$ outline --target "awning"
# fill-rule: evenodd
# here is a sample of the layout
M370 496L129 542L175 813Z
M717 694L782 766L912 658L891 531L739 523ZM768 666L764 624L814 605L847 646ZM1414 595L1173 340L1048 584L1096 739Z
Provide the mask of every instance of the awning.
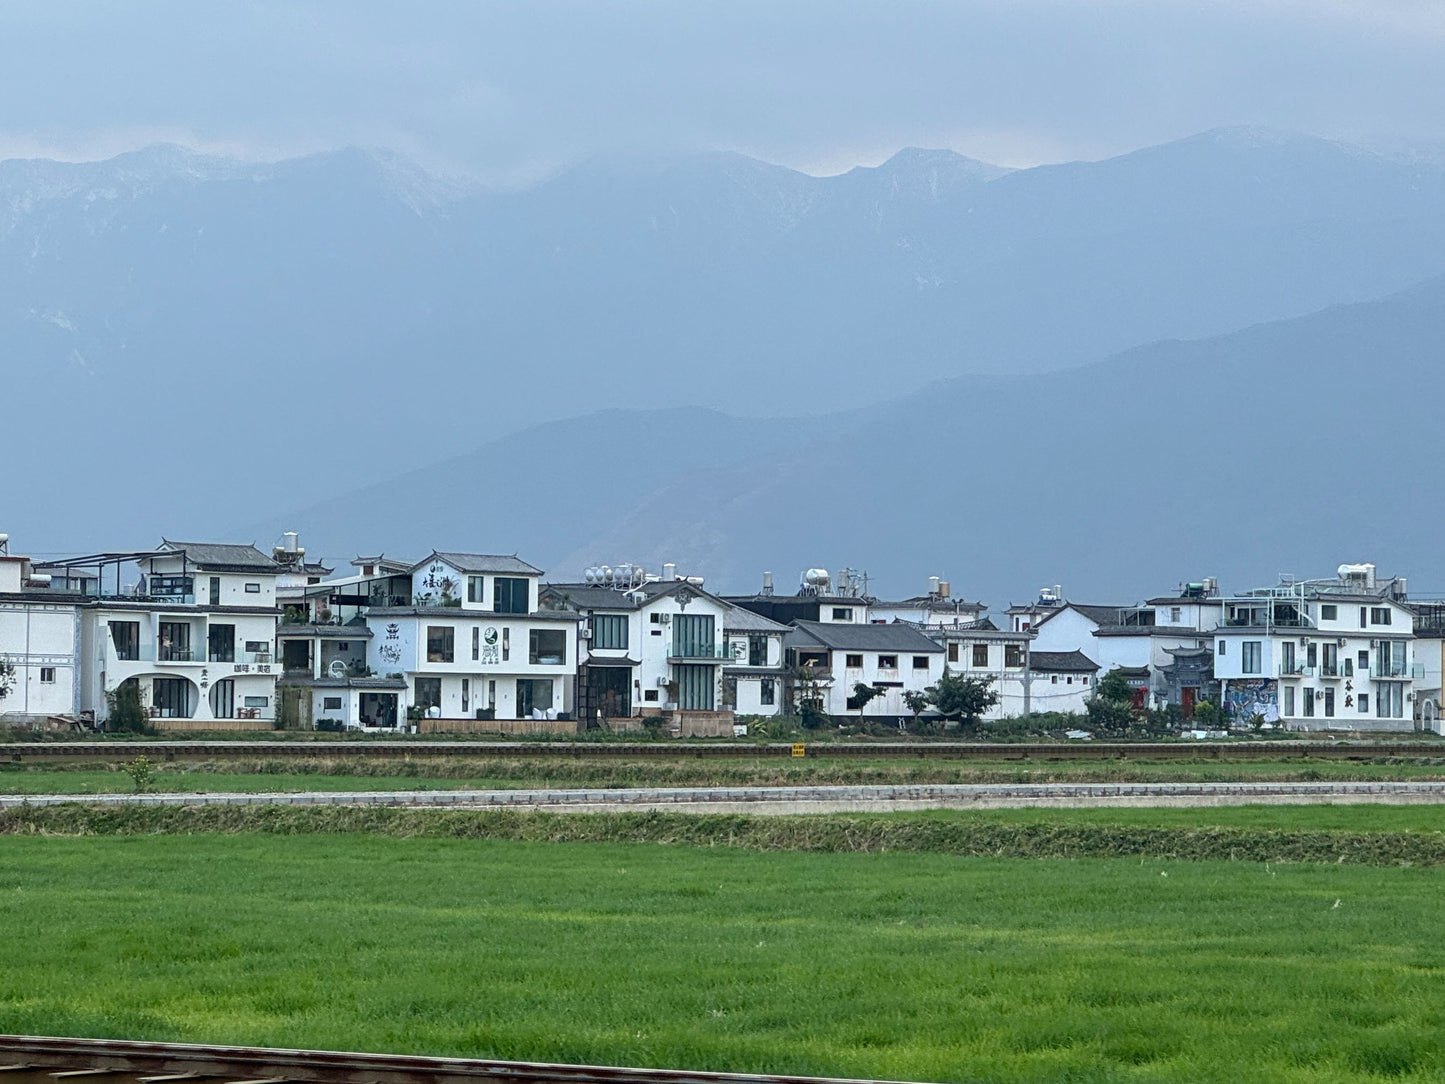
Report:
M630 668L640 665L640 661L625 657L617 658L596 657L588 659L585 665L590 668Z

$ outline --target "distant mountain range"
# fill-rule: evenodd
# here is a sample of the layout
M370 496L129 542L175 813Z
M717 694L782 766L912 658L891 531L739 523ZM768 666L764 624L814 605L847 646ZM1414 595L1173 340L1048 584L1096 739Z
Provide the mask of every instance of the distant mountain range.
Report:
M692 508L695 471L749 472L749 488L726 491L783 550L808 563L824 558L810 524L897 503L903 460L1003 499L987 462L1028 462L1057 433L1113 434L1120 411L1160 449L1210 441L1209 433L1139 420L1124 388L1103 415L1081 413L1104 369L1066 371L1160 339L1201 338L1392 293L1445 272L1445 167L1433 158L1396 159L1310 138L1226 129L1102 162L1007 170L940 151L905 150L881 166L822 179L730 154L596 159L522 192L488 192L435 179L400 159L350 150L258 167L158 147L98 163L0 162L0 356L9 403L1 524L34 551L152 543L157 532L213 536L483 448L513 470L452 478L452 494L376 507L318 530L346 545L386 544L409 522L431 541L468 515L468 535L446 543L518 548L557 558L637 542L605 535L623 508L679 559L722 560L715 504L662 519L660 508ZM902 548L942 530L967 557L971 532L1000 530L1009 508L939 508L932 502L882 518ZM1191 378L1173 392L1173 411L1214 415L1264 376L1237 387ZM838 476L798 457L806 447L846 458L885 435L897 443ZM780 498L767 452L778 451L790 481L812 494L813 512ZM507 460L495 438L544 422L521 461ZM1090 508L1134 517L1141 505L1093 488ZM752 576L764 550L740 547L722 574ZM1151 347L1128 364L1155 365L1202 345ZM1051 503L1011 488L1042 531ZM567 541L534 548L531 523L553 523ZM873 562L859 538L836 559Z
M1326 576L1342 561L1374 561L1391 574L1413 574L1415 590L1445 595L1445 563L1439 542L1445 486L1434 406L1445 401L1445 277L1379 302L1334 307L1313 315L1200 341L1158 343L1067 373L949 379L910 397L820 417L762 421L685 408L601 412L487 442L476 451L254 526L253 533L295 526L315 552L342 553L366 539L404 556L463 542L518 550L562 579L595 562L676 563L725 589L751 591L771 569L781 591L791 591L802 568L851 566L871 571L876 591L894 595L921 594L931 573L950 579L955 592L1002 606L1056 581L1085 602L1129 602L1211 574L1235 591L1274 582L1277 572Z

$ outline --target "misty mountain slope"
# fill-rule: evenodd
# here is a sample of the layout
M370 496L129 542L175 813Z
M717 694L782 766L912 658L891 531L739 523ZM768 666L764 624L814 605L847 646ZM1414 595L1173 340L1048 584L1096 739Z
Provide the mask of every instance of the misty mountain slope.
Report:
M1202 336L1396 290L1445 270L1445 169L1427 160L1404 163L1318 140L1220 131L1107 161L1007 171L945 152L906 150L878 167L820 179L732 154L599 159L521 193L478 192L433 180L398 160L351 149L267 166L239 165L162 147L99 163L0 162L0 352L5 376L39 407L6 419L13 468L0 513L37 548L84 548L154 534L153 501L195 535L426 465L534 421L557 421L596 410L704 405L736 416L813 416L882 402L968 372L1060 369L1160 338ZM58 479L83 485L84 501L56 499Z
M1379 302L1346 306L1209 340L1155 344L1076 371L1009 378L963 378L940 383L923 394L837 416L757 423L691 410L600 414L502 439L471 454L256 528L300 528L313 553L380 546L422 552L433 544L516 550L563 578L596 561L676 562L726 589L752 589L766 568L786 590L797 570L816 565L865 567L883 593L915 594L928 574L945 574L959 591L1001 606L1047 581L1120 601L1171 589L1177 582L1216 574L1235 590L1270 581L1280 571L1317 575L1343 561L1370 560L1413 577L1415 591L1445 590L1438 540L1445 484L1428 406L1445 397L1445 278ZM370 514L383 506L409 510L401 524ZM686 448L688 456L650 455L651 448Z

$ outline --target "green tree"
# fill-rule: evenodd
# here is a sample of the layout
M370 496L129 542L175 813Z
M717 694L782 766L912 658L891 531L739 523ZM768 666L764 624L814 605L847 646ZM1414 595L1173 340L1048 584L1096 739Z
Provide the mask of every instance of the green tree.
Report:
M926 690L928 699L945 719L958 719L967 725L974 725L988 709L998 703L998 695L992 688L994 677L973 678L953 673L946 667L937 683Z
M850 705L861 711L866 709L867 704L876 698L883 695L882 690L858 681L853 688Z
M108 694L110 714L107 726L110 731L133 733L143 733L150 727L142 704L140 687L137 679L127 679L113 693Z
M14 686L16 671L14 665L4 660L0 660L0 699L4 699Z
M921 712L929 706L930 701L927 692L916 690L906 690L903 694L903 700L906 706L916 721Z
M1117 668L1108 672L1096 685L1096 696L1110 702L1129 704L1132 700L1132 690L1127 679Z

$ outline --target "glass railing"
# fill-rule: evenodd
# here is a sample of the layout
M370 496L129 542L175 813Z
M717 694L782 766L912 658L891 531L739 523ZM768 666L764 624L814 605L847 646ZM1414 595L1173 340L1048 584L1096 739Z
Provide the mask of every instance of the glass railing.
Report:
M706 659L723 659L732 660L735 656L732 647L725 643L721 644L699 643L685 643L674 641L670 651L669 657L674 658L708 660Z

